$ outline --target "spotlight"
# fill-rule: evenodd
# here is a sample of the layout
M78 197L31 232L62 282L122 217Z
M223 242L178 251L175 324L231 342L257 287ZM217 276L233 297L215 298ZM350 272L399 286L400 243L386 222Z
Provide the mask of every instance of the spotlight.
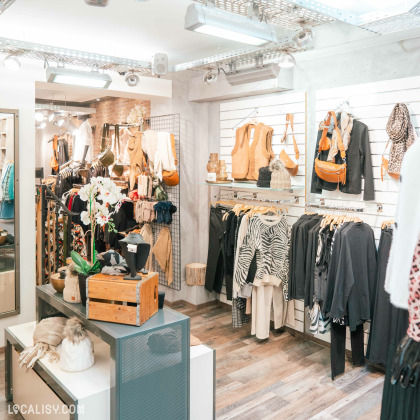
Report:
M48 117L48 121L51 123L53 122L55 117L55 113L53 112L51 112Z
M280 63L278 63L281 68L291 68L295 66L296 64L295 58L294 58L292 54L285 52L284 52L280 55L279 62Z
M44 121L40 123L38 127L40 129L44 129L46 126L46 122Z
M62 127L65 122L65 118L63 117L62 117L57 121L57 125L60 127Z
M37 122L41 122L44 121L44 115L41 111L37 111L36 113L35 111L35 119Z
M219 71L212 69L213 70L208 70L203 76L203 82L209 85L216 83L218 79Z
M11 55L6 56L3 61L3 65L8 69L13 71L17 71L20 69L21 65L20 61L19 60L16 55L9 54Z
M314 35L312 29L308 28L304 28L298 32L294 37L293 39L295 43L298 47L302 47L306 46L312 42L314 37Z
M125 77L125 80L128 86L133 87L137 86L139 84L140 80L139 76L134 73L130 72L132 73L128 73Z

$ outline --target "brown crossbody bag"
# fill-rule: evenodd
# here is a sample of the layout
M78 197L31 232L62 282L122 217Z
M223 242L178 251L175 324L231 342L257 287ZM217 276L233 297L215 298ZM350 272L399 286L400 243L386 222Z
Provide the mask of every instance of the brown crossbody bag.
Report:
M291 176L296 176L298 171L298 167L299 165L292 160L284 149L280 152L279 159L283 165L288 171ZM294 133L293 114L286 114L286 126L285 131L283 137L281 141L283 144L286 141L289 122L290 122L291 129L294 146L295 157L298 162L299 156L299 151L295 137Z
M315 160L315 171L318 177L328 182L346 184L346 154L339 129L335 112L329 111L326 119L324 122L324 126L321 139L320 138L318 154ZM331 162L323 161L319 159L321 151L330 150L331 142L327 135L331 120L331 117L333 117L337 134L338 148L344 164L336 164Z

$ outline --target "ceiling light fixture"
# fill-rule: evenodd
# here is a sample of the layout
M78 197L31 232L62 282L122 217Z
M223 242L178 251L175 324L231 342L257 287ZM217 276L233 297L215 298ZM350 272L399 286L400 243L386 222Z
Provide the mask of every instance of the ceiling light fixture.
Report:
M87 87L100 88L108 88L112 81L112 79L109 75L101 73L94 71L89 72L87 71L75 70L67 69L63 67L47 67L46 73L47 81L51 83L55 83L75 85Z
M209 70L203 75L203 82L209 85L216 83L218 79L219 74L219 70L213 69Z
M21 68L21 64L17 56L15 55L10 54L5 57L3 61L3 65L8 69L13 71L17 71Z
M40 123L38 127L40 129L44 129L46 126L46 122L44 121Z
M62 127L65 122L65 118L63 117L61 117L57 122L57 126Z
M39 111L38 111L36 112L35 113L35 121L40 122L44 121L44 119L45 117L43 112Z
M297 33L294 37L293 40L298 47L304 47L311 43L313 41L314 35L312 29L307 27L308 28L304 28Z
M244 84L262 81L277 78L279 74L280 70L279 66L273 63L260 67L255 67L247 69L239 70L235 72L227 74L226 78L230 85L234 86Z
M296 61L292 54L285 52L284 52L280 55L279 60L279 66L282 68L291 68L295 66L296 65Z
M55 113L53 112L51 112L48 117L48 121L51 123L54 121L55 117Z
M125 80L128 86L133 87L134 87L138 85L140 81L140 79L138 75L132 72L130 72L125 76Z
M273 27L255 18L250 18L216 8L210 1L208 7L197 3L193 3L188 7L185 19L185 29L251 45L260 46L272 42L277 42L277 34Z

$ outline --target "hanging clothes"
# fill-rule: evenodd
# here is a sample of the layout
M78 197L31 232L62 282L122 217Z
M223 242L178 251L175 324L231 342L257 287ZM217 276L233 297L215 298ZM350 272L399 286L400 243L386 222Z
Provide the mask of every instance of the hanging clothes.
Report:
M92 128L87 118L79 127L77 133L75 137L75 143L73 155L73 160L76 161L81 162L83 159L85 148L87 146L89 146L86 158L87 161L90 162L93 160L94 150L94 142L92 132Z
M338 186L341 192L349 194L361 194L362 178L364 179L364 185L363 200L374 200L374 183L372 161L370 147L368 127L363 123L354 119L352 126L348 148L346 152L347 171L346 174L346 184L331 183L319 178L314 169L312 175L311 193L321 194L322 190L335 191ZM316 144L315 153L315 159L318 155L319 143L321 139L324 126L321 122ZM319 160L327 161L330 154L330 150L320 152ZM339 153L335 155L333 163L340 164L344 163ZM330 140L333 134L333 128L330 127L327 135ZM339 122L339 129L341 129L341 113L336 117Z
M164 227L160 230L158 238L152 250L153 253L160 267L164 272L168 286L172 285L173 277L172 250L172 241L170 231L167 227Z
M270 162L275 156L272 147L273 128L261 123L257 124L247 124L239 128L236 132L236 140L234 148L231 153L232 157L232 177L236 180L258 180L259 173L259 169L268 166ZM250 145L250 139L253 132L253 138Z
M149 243L151 247L150 249L153 249L153 233L151 224L147 223L141 228L140 233L145 241L145 242ZM148 271L152 271L154 270L153 265L153 252L150 252L149 256L146 263L145 267Z

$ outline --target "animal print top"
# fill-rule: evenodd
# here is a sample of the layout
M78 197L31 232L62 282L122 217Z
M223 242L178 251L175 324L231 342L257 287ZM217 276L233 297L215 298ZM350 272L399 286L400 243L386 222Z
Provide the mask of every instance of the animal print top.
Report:
M409 325L407 333L414 341L420 342L420 237L413 257L413 261L410 273L409 299L408 303L409 319Z

